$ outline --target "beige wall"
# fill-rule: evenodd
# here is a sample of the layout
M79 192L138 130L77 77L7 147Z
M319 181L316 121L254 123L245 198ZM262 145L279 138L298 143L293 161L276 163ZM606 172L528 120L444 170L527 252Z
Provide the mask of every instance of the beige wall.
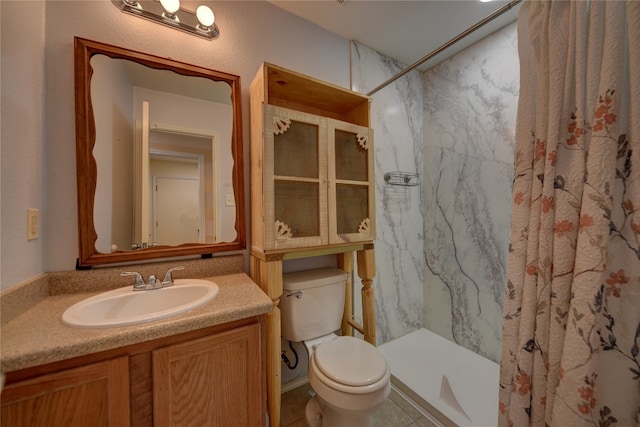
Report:
M214 11L222 34L217 40L208 41L122 13L108 0L78 1L4 1L0 1L2 41L2 218L1 287L7 288L42 272L74 269L78 251L77 243L73 63L73 37L77 36L117 45L236 74L241 77L243 91L243 135L247 173L249 161L249 125L248 88L261 62L271 62L345 87L349 86L349 41L285 12L265 1L207 1ZM42 208L41 236L38 240L26 242L26 210L30 207ZM244 179L248 197L248 172Z
M37 275L45 269L43 236L36 240L27 241L27 208L38 208L41 214L46 213L44 184L45 178L45 140L44 133L45 119L44 96L45 50L44 2L0 1L1 87L1 103L0 190L1 198L0 229L1 247L0 284L3 289L21 280ZM42 226L40 236L47 234Z

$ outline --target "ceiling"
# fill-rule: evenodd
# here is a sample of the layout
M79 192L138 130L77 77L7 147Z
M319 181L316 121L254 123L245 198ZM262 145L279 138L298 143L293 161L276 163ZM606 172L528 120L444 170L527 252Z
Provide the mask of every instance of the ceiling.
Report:
M385 55L408 65L414 64L428 54L470 27L510 2L505 0L498 0L483 2L476 0L341 0L281 0L268 0L273 4L343 37L352 40L356 40ZM425 70L429 68L513 21L517 18L519 4L421 65L418 69Z

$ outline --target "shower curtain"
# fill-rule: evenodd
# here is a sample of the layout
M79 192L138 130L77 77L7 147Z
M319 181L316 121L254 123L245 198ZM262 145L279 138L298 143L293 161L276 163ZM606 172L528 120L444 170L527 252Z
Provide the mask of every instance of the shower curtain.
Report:
M640 426L640 3L636 1L531 1L524 2L519 13L518 30L521 80L516 133L516 148L510 241L504 309L500 383L499 426Z

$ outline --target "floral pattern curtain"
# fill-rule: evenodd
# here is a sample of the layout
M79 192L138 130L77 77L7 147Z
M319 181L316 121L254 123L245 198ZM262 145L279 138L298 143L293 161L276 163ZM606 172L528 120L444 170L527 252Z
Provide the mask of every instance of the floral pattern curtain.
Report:
M640 6L639 1L550 1L530 0L522 4L518 24L521 81L516 134L516 148L511 231L504 310L502 355L501 360L499 422L500 426L640 426Z

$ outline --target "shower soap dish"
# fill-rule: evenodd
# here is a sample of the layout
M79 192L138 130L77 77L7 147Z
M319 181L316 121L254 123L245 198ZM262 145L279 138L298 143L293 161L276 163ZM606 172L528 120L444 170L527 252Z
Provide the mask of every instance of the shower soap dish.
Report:
M392 172L384 173L384 179L386 183L390 185L405 186L415 186L419 184L418 177L420 176L416 173L405 172L397 171Z

